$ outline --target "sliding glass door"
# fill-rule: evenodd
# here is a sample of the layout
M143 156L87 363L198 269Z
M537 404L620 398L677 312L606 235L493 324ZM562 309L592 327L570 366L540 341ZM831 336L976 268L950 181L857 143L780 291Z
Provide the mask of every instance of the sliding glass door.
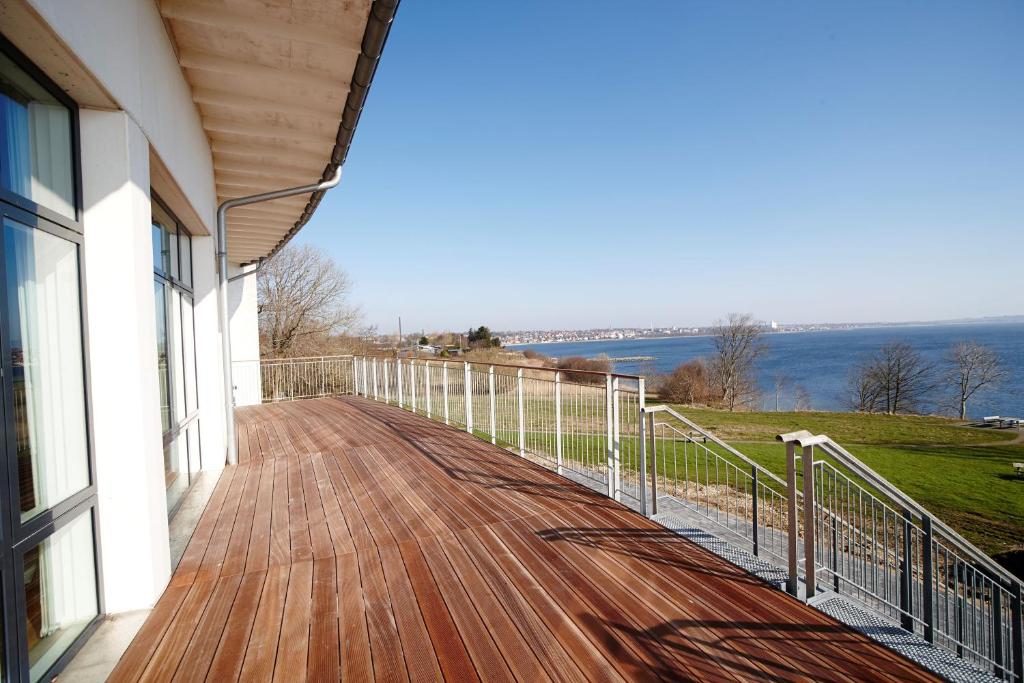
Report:
M153 246L158 375L160 394L160 413L164 446L164 465L168 510L172 515L201 467L197 403L191 257L191 237L184 227L154 194L152 206L152 238Z
M0 422L3 426L0 471L0 602L3 606L1 676L4 680L39 681L52 676L96 622L101 610L96 561L96 498L89 438L82 315L81 232L76 186L75 109L66 98L0 39L0 364L2 371Z

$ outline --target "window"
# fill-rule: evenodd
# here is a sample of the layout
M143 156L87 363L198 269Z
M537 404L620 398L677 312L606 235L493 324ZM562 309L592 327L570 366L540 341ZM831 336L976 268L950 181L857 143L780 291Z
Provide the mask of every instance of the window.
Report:
M3 228L9 331L10 364L12 371L14 424L21 521L26 521L89 485L80 316L78 295L79 285L77 245L6 218Z
M172 513L192 483L192 474L201 467L197 423L197 404L191 259L191 239L188 233L163 204L154 196L152 212L153 220L154 289L156 317L157 351L162 426L164 433L164 463L168 510Z
M87 510L25 553L23 560L25 615L25 632L27 636L30 676L32 681L38 681L98 614L97 588L93 569L95 565L93 529L91 511Z
M6 55L0 52L0 188L73 219L76 214L73 182L72 127L70 110L38 83Z
M78 177L76 144L77 110L71 101L0 37L0 309L5 317L0 330L0 364L5 382L0 382L0 422L5 430L0 445L0 598L3 609L0 633L0 679L37 681L54 677L68 650L88 633L101 611L96 569L96 540L93 528L96 494L88 434L86 380L84 369L80 258L82 235L76 190Z

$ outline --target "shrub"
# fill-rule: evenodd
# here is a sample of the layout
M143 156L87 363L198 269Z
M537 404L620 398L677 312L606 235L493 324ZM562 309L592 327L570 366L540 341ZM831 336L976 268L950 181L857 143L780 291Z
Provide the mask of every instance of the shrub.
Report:
M605 381L600 375L590 373L612 373L612 362L604 355L591 359L578 356L568 357L558 360L556 367L563 372L563 378L571 382L596 384Z
M715 388L711 371L704 359L698 358L679 365L672 372L657 378L656 387L660 398L670 402L691 405L712 405L718 403L721 399L721 391Z

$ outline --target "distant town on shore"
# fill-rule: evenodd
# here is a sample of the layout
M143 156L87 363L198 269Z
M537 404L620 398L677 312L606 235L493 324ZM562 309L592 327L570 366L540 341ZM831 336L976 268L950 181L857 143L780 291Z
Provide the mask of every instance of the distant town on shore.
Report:
M711 335L714 331L714 326L677 326L619 327L567 330L504 330L495 333L506 346L529 344L640 339ZM927 326L969 324L1007 324L1024 323L1024 315L1006 315L1001 316L924 321L838 323L780 323L774 320L761 321L767 332L783 333L911 326Z

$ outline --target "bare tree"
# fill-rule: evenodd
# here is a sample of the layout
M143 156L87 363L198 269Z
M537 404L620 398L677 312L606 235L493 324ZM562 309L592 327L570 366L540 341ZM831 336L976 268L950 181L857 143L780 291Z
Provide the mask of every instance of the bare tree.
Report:
M776 372L772 374L775 402L775 411L779 413L780 407L780 398L782 393L788 386L790 382L789 376L782 372Z
M943 358L945 381L953 391L960 420L966 419L967 403L977 392L990 388L999 383L1006 375L997 354L990 348L973 341L962 341L952 345Z
M882 387L876 375L873 361L867 360L851 368L848 378L849 408L855 411L870 413L879 412L883 404L882 395Z
M798 412L809 411L811 410L811 398L809 393L805 387L801 385L797 385L794 389L794 410Z
M868 412L885 412L889 414L921 412L935 387L934 367L906 342L895 342L885 345L853 370L850 378L851 402L857 410Z
M287 246L266 263L258 275L257 305L262 356L279 357L321 351L333 336L350 331L359 319L359 312L348 303L347 299L351 289L351 282L347 274L328 256L312 246Z
M711 369L720 390L724 405L732 412L739 405L748 404L754 401L758 394L755 370L756 361L765 351L761 340L762 326L755 322L750 314L729 314L726 321L717 323L713 331L714 355L711 362Z

